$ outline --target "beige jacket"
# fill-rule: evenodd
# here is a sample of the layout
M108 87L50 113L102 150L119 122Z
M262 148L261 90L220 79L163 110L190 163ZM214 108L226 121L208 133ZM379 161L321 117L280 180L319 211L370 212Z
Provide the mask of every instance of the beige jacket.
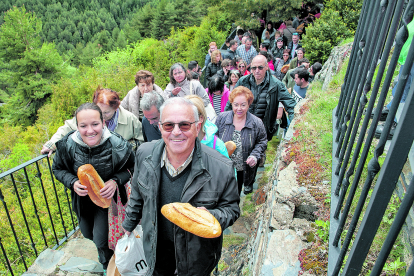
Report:
M177 97L184 97L187 95L195 94L202 98L205 107L209 104L210 104L210 100L206 91L199 81L195 80L188 81L186 78L184 81L178 84L174 85L170 83L169 83L164 91L164 94L162 94L164 98ZM171 93L174 88L176 88L177 87L181 87L181 90L176 96ZM192 91L190 91L190 83L192 83Z
M121 102L121 106L127 110L135 115L141 121L142 121L143 115L142 109L140 106L141 95L137 85L132 89L131 89ZM164 97L163 91L158 85L154 84L153 85L154 91L160 94Z
M142 125L135 115L120 106L119 109L118 123L114 131L115 132L121 135L124 139L128 141L134 138L141 144L143 143ZM73 130L77 130L76 120L75 117L69 120L66 120L63 126L59 127L57 131L48 142L46 142L45 146L51 149L55 150L56 148L55 143L62 139L68 133Z

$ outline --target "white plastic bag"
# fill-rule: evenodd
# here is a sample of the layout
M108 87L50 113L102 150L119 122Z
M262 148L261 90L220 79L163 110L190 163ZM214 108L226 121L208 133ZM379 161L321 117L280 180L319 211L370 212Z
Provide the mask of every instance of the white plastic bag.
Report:
M143 233L141 225L138 225L136 229L129 235L131 236L124 235L118 242L115 249L115 253L116 257L115 262L117 268L119 272L122 276L138 276L145 275L148 269L143 247L142 238ZM138 239L137 234L139 237Z

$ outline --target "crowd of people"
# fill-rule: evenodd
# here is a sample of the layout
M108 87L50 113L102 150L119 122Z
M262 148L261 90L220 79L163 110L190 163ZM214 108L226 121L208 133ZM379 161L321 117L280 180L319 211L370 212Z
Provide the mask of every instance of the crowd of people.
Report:
M320 63L310 65L300 41L300 34L295 31L288 37L283 30L290 30L290 20L284 29L276 29L270 21L261 37L258 49L254 46L256 37L249 31L238 29L236 36L226 41L227 50L219 50L215 42L210 42L203 71L198 61L190 61L187 66L181 63L174 63L169 70L170 83L163 90L155 82L154 75L149 71L140 69L135 76L135 85L121 101L118 93L110 89L98 87L92 97L92 102L81 105L73 118L66 121L43 147L41 153L50 155L55 152L53 167L54 176L71 191L73 209L77 216L82 234L96 244L101 265L106 269L117 241L125 232L128 236L140 222L143 229L144 252L151 275L209 275L220 259L223 236L210 240L198 237L177 227L162 216L160 210L163 205L174 202L187 202L214 215L224 230L235 222L240 214L240 193L251 194L258 167L263 165L267 144L278 130L280 122L286 129L293 118L295 105L306 96L306 91L314 76L322 67ZM100 191L101 196L113 201L109 210L95 205L88 196L87 187L80 182L77 175L78 168L85 164L92 164L106 185ZM236 145L235 151L229 155L225 143L231 141ZM199 81L201 74L205 74L205 88ZM113 211L114 206L121 206L122 212Z

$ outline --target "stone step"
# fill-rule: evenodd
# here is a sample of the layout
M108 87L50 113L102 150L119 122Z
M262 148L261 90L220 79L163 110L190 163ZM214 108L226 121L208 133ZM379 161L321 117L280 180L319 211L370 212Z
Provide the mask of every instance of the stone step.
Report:
M72 276L78 276L85 275L83 276L102 275L103 273L103 267L98 261L98 255L97 250L93 242L84 238L80 234L80 237L76 237L69 240L61 249L57 250L47 249L41 253L33 264L23 276L44 276L48 275L65 276L63 275Z

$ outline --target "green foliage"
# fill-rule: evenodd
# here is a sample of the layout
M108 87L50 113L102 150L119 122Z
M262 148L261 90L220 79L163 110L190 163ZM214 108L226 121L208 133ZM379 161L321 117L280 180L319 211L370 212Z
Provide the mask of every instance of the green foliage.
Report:
M318 227L317 231L317 235L325 242L328 242L329 237L329 233L330 221L316 220L315 223Z
M249 194L245 197L242 209L242 213L241 216L247 216L255 212L256 208L255 209L255 205L252 199L252 194Z
M393 262L389 263L386 263L383 268L384 271L388 274L404 276L406 275L405 266L406 268L406 263L400 261L400 258L399 258Z
M4 122L15 124L29 125L35 123L37 110L45 103L52 91L50 85L56 81L60 76L63 63L62 59L56 50L54 44L47 43L41 44L39 35L41 22L30 13L26 13L24 6L20 9L14 8L7 13L4 19L5 21L0 30L0 42L6 51L0 51L4 61L3 65L5 69L0 74L0 80L4 81L2 85L11 97L6 100L7 104L2 107L1 116Z
M351 36L351 33L341 19L338 11L333 10L329 9L325 9L320 19L316 21L306 29L306 35L303 36L302 43L303 46L306 50L306 56L310 61L311 63L318 62L324 63L328 58L333 47L337 45L342 39Z
M358 24L359 17L361 10L363 2L363 0L331 0L326 3L326 9L331 9L339 12L339 14L342 20L341 21L346 25L349 30L353 33L355 32Z
M32 14L33 13L26 12L24 5L21 9L14 7L4 15L4 22L0 28L0 48L2 49L0 52L0 57L3 58L6 63L23 57L26 50L39 47L41 44L41 39L39 35L41 31L41 21Z

